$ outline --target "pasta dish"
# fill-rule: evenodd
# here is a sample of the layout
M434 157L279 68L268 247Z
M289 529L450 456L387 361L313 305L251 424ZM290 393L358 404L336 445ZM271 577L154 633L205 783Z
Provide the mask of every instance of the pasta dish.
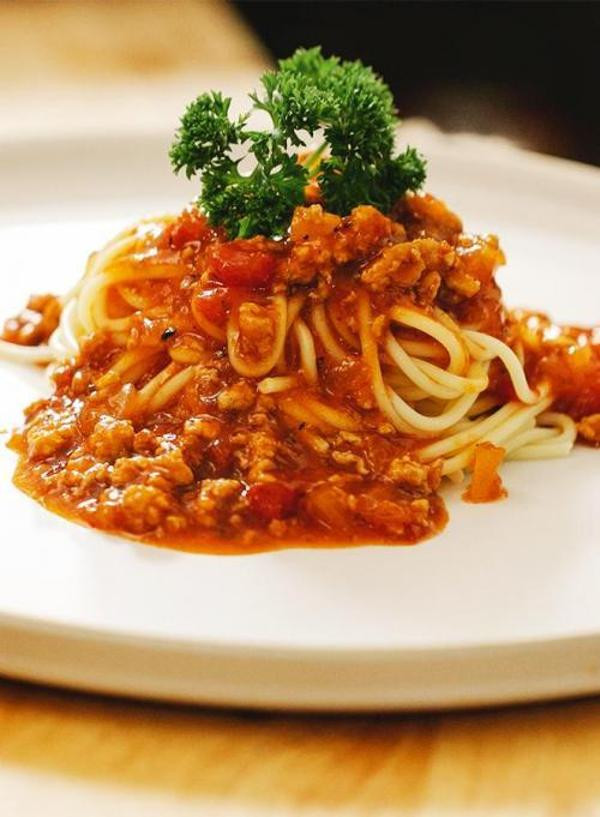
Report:
M251 98L274 118L273 131L248 131L247 119L230 120L227 99L205 93L187 110L170 156L177 169L203 173L201 200L177 214L146 219L128 228L91 256L81 281L65 297L34 296L23 313L6 322L0 354L25 362L50 365L53 394L32 404L10 443L19 456L16 484L54 511L98 528L184 548L237 552L302 543L414 543L442 530L447 518L440 490L444 480L465 483L464 499L484 503L506 495L498 470L503 460L566 457L578 437L587 444L600 445L600 337L597 330L555 326L541 313L507 310L494 275L505 259L496 236L472 236L443 201L421 191L425 165L415 150L394 157L392 145L371 144L379 113L392 121L385 84L362 64L325 60L317 49L297 53L264 79L265 99ZM345 84L351 81L362 122L361 91L374 112L358 147L339 121ZM232 150L249 142L258 169L243 176ZM324 146L306 153L296 148L318 129L325 134ZM330 83L326 101L310 97L311 81L318 90Z

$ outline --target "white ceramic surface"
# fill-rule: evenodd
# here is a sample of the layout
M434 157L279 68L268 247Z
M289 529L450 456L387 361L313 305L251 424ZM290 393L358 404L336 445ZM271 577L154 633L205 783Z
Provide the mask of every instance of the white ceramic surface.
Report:
M414 548L374 547L334 550L299 549L241 557L192 555L140 545L79 527L46 512L11 486L13 455L0 450L0 672L24 678L119 693L212 703L300 708L371 709L475 705L600 691L600 453L579 447L568 460L508 464L502 469L509 500L484 507L463 504L456 489L446 491L451 519L445 533ZM167 135L158 133L1 144L0 253L3 285L2 314L10 314L31 291L62 291L78 277L87 254L121 226L145 213L179 208L194 192L194 187L171 176L166 155ZM422 136L430 162L429 187L459 211L469 229L499 233L510 263L498 276L508 303L550 310L558 320L600 323L600 171L471 138L446 138L430 132ZM1 363L0 428L18 423L21 409L45 388L38 373Z

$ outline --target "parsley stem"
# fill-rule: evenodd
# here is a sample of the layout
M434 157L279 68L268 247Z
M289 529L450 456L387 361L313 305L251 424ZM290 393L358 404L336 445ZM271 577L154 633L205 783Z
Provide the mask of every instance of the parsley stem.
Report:
M323 141L318 148L315 149L308 157L305 161L304 164L310 176L312 176L320 163L321 158L323 154L327 147L327 142Z

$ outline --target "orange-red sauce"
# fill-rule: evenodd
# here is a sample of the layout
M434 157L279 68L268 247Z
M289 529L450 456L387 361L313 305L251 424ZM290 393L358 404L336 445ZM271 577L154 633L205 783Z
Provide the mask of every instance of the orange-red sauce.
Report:
M356 292L369 291L375 334L384 331L388 307L401 301L428 312L438 305L462 324L522 345L530 378L550 380L562 408L579 418L600 410L597 345L578 371L572 369L573 356L521 338L522 319L505 313L493 272L504 259L495 237L475 238L463 234L459 219L432 196L410 196L388 218L370 207L360 207L344 220L315 206L297 209L288 240L254 239L229 243L194 210L185 211L158 234L149 233L139 241L134 262L141 281L112 287L106 304L109 318L129 317L125 349L148 353L129 381L107 373L124 352L122 341L103 331L87 339L78 358L63 365L55 372L55 394L27 409L25 427L14 434L11 445L20 455L15 484L54 511L92 526L168 546L201 551L244 552L304 544L414 543L439 531L448 518L439 494L440 463L421 464L412 453L420 442L398 434L375 405L369 374L357 348L341 338L347 357L340 362L328 357L315 333L319 384L311 385L298 375L296 387L279 397L257 393L257 378L239 376L230 364L223 340L229 315L239 314L241 353L251 362L269 350L275 326L270 295L306 296L300 315L309 324L311 307L326 300L341 324L356 333ZM168 365L178 372L193 364L195 374L173 400L156 411L140 410L136 394ZM294 409L308 409L314 399L346 414L356 431L337 431L294 417ZM174 278L144 280L145 273L158 265L179 271ZM299 370L299 348L290 341L284 375ZM498 369L491 389L509 399L507 383ZM419 340L419 333L406 329L405 337Z
M512 345L518 343L522 346L528 378L535 383L544 380L551 384L552 393L555 397L554 409L568 414L576 420L600 413L600 329L589 329L572 326L557 326L544 314L519 310L511 314L508 330Z

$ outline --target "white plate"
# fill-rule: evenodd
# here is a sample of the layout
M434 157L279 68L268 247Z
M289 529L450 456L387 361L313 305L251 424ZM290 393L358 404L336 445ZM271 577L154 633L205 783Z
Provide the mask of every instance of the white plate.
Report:
M14 457L4 449L0 455L0 670L8 675L103 691L209 703L298 708L365 709L446 707L523 700L600 691L600 453L580 447L566 460L508 464L503 470L509 500L486 506L466 505L448 490L450 521L445 533L414 548L374 547L334 550L299 549L242 557L192 555L141 545L79 527L44 511L10 485ZM148 212L179 208L193 193L192 187L171 177L166 156L167 135L146 135L3 144L0 151L0 251L3 279L2 313L10 314L30 291L64 290L79 276L86 254L128 221ZM510 262L499 277L509 303L551 310L558 320L594 323L600 321L600 171L524 153L485 141L427 135L425 146L430 158L430 189L449 200L472 230L499 232ZM38 395L42 380L35 374L3 363L0 426L18 423L22 406Z

